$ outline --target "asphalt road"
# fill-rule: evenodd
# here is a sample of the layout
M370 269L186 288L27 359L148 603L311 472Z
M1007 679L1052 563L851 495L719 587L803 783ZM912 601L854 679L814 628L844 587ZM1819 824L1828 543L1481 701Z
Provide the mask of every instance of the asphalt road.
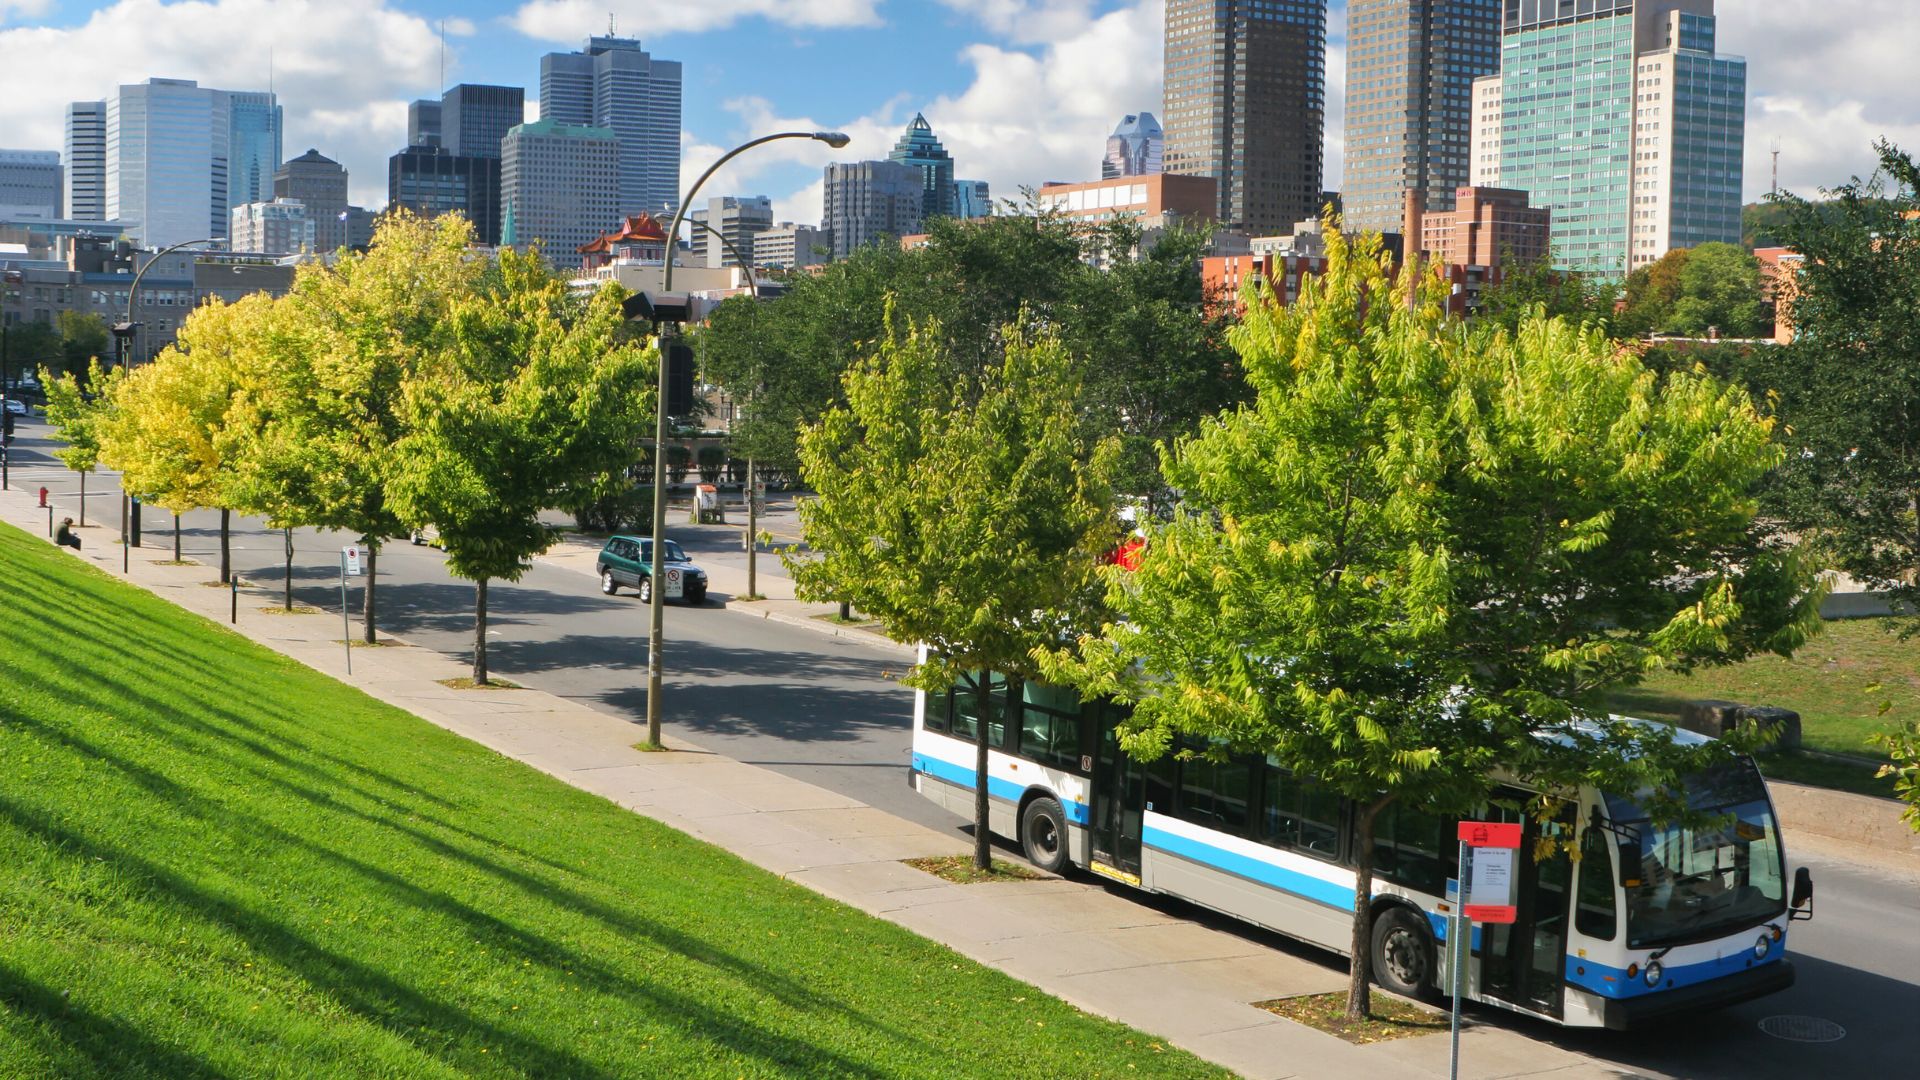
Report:
M1570 1031L1477 1007L1473 1016L1618 1064L1624 1075L1747 1078L1879 1077L1913 1075L1920 1058L1920 882L1812 851L1790 849L1790 861L1814 868L1817 917L1793 925L1789 945L1799 982L1786 992L1640 1033ZM906 787L911 698L895 682L902 659L842 639L718 609L668 606L665 703L667 729L728 756L792 775L934 828L959 830L963 824ZM495 583L490 592L490 655L496 671L523 684L573 699L645 727L646 611L631 594L604 598L587 575L542 564L516 584ZM386 548L379 562L382 627L418 645L468 660L472 643L472 586L449 578L438 550L401 544ZM295 587L299 599L338 611L338 535L300 533L296 536ZM246 578L269 587L281 581L282 537L245 520L236 524L234 564ZM73 492L74 474L52 469L36 419L20 424L15 485ZM1845 1034L1826 1042L1791 1041L1764 1033L1760 1022L1786 1015L1836 1024ZM217 551L217 514L188 514L183 545L188 556L212 563ZM99 474L88 488L115 493L89 505L89 520L118 525L117 489L110 474ZM148 511L146 546L170 544L170 518ZM1193 917L1220 925L1219 917L1184 908Z

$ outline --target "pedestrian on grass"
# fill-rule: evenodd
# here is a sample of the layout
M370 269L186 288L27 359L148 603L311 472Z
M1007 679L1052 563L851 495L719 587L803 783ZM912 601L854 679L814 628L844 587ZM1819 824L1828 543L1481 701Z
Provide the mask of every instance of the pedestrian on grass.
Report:
M73 529L73 520L70 516L63 519L55 534L56 545L70 547L77 551L82 547L80 539Z

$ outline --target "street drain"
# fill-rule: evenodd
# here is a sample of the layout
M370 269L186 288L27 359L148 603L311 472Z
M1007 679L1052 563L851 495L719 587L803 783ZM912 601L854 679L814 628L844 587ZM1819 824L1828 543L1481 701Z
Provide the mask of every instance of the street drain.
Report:
M1845 1037L1845 1029L1838 1024L1822 1018L1800 1015L1776 1015L1761 1020L1758 1025L1765 1034L1784 1040L1806 1043L1824 1043L1837 1041Z

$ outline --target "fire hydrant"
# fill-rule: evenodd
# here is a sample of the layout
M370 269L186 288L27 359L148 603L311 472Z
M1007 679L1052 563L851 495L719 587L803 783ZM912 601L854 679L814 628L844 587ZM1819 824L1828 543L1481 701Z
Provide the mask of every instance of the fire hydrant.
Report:
M47 499L49 492L47 487L43 486L39 488L39 507L44 508L48 506Z

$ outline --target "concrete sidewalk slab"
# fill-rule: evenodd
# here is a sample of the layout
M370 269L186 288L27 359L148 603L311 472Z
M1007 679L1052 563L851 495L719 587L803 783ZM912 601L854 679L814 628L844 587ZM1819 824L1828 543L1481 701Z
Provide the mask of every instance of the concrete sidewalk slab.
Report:
M635 751L644 729L571 700L531 690L458 691L440 682L468 674L466 666L429 650L409 647L353 650L353 674L347 675L340 626L331 619L264 614L277 592L246 588L235 631L390 704L574 785L724 848L820 893L906 927L1096 1013L1133 1026L1252 1077L1433 1077L1446 1075L1446 1039L1434 1036L1361 1048L1252 1008L1251 1001L1338 989L1346 980L1340 969L1267 947L1251 937L1176 918L1099 883L1062 879L970 885L951 884L900 864L907 857L963 854L969 847L961 834L928 829L795 779L728 759L669 734L667 754ZM214 568L164 566L171 549L135 549L123 576L120 549L90 538L78 558L226 626L229 600L227 590L202 588ZM1589 1060L1497 1028L1475 1027L1465 1038L1472 1076L1602 1076L1610 1072ZM0 518L37 535L45 515L26 493L0 492ZM561 551L555 556L591 573L591 553Z

